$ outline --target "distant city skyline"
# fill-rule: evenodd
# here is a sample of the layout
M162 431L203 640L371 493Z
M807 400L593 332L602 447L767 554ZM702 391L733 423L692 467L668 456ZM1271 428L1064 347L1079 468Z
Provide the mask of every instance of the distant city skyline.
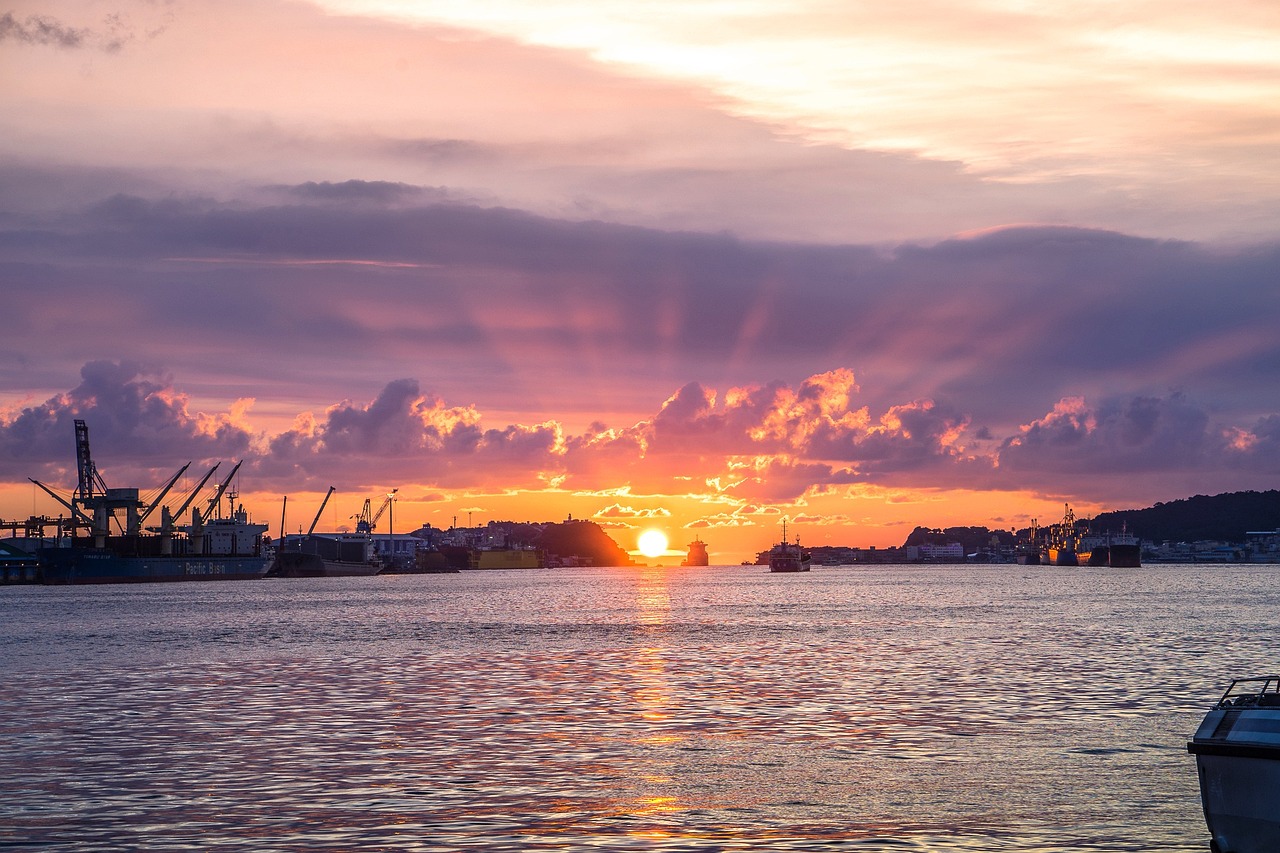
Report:
M396 488L397 530L471 514L477 520L593 519L630 551L645 528L662 529L676 550L697 535L735 563L776 541L782 517L808 544L899 545L915 525L1014 528L1058 519L1066 502L1081 516L1203 494L1275 487L1280 477L1280 120L1280 10L1270 3L946 4L619 3L259 2L18 2L0 20L0 269L6 332L0 352L0 518L59 511L27 478L73 485L72 419L88 420L96 458L112 484L156 487L183 463L241 460L240 494L259 521L311 517L332 484L335 519Z

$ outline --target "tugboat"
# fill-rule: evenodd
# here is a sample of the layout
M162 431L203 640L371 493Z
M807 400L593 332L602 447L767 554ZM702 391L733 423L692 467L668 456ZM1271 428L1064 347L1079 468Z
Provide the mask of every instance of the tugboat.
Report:
M688 545L688 552L686 558L681 562L681 566L688 567L705 567L709 565L709 557L706 545L699 537L695 537L695 540Z
M1280 849L1280 675L1233 679L1219 701L1210 708L1187 748L1196 758L1204 816L1211 836L1210 848L1213 853L1274 853Z
M798 536L795 543L789 543L786 538L786 522L784 518L782 541L774 546L769 553L769 560L770 572L810 572L811 555L800 547Z

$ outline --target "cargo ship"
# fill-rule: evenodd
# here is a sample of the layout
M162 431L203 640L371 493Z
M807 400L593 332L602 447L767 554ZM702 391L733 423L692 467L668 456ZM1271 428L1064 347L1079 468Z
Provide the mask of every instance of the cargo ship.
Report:
M383 564L373 553L372 540L368 535L348 533L311 533L300 536L286 536L281 542L268 572L267 577L355 577L377 575L383 570Z
M267 576L274 578L354 577L377 575L384 569L383 563L375 556L369 524L358 524L356 533L316 533L315 529L336 488L330 485L306 534L288 535L282 534ZM283 511L280 528L284 527ZM366 500L366 517L368 504Z
M1141 551L1140 540L1127 532L1127 527L1122 526L1122 532L1118 535L1110 537L1107 545L1108 559L1107 566L1114 568L1136 568L1141 567Z
M1064 517L1060 523L1050 526L1046 532L1044 544L1041 551L1040 563L1044 565L1059 566L1079 566L1079 561L1077 552L1078 534L1076 530L1074 513L1069 505L1065 505Z
M219 466L214 465L174 513L162 501L191 463L182 467L160 491L159 496L149 505L140 500L138 488L107 488L92 459L86 421L75 420L78 485L70 500L65 500L45 484L31 480L72 513L66 536L60 536L53 545L37 549L39 581L46 584L86 584L257 579L263 577L269 566L264 537L268 525L251 523L242 505L224 517L210 518L218 506L240 464L236 465L202 514L200 507L191 507L191 524L182 527L176 524ZM161 521L158 527L143 528L144 522L159 508Z
M810 571L811 561L811 555L801 548L798 536L795 543L789 543L786 538L786 523L784 519L782 541L772 547L769 553L769 560L770 572L784 572L789 573Z
M1280 849L1280 675L1234 679L1221 698L1207 712L1186 749L1195 756L1204 817L1210 834L1210 850L1225 853L1272 853Z
M706 545L699 537L695 537L695 540L688 545L688 550L686 558L681 562L681 566L692 567L704 567L709 565L709 557Z

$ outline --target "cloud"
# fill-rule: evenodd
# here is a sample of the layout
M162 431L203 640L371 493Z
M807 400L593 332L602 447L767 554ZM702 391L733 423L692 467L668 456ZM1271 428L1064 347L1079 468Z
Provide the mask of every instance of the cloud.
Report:
M91 30L66 26L55 19L41 15L30 15L20 22L10 11L0 16L0 42L11 40L26 44L57 47L71 49L80 48L93 39L94 35Z
M374 205L390 205L448 200L448 192L442 188L419 187L401 182L348 180L343 182L309 181L301 184L273 186L268 189L301 201L342 204L368 203Z
M164 4L135 5L129 12L122 11L118 4L109 11L103 11L98 26L92 27L71 25L50 14L38 13L20 17L11 11L0 15L0 43L10 41L25 45L71 50L91 49L111 54L119 52L128 44L138 39L151 39L161 35L173 20L173 11ZM89 14L92 4L71 4L71 11L79 15Z
M614 504L597 511L593 517L598 518L628 519L670 518L671 512L662 507L637 509L633 507Z
M133 362L98 360L83 365L80 385L37 404L11 407L0 420L0 476L12 482L29 477L67 479L67 471L75 472L74 420L85 420L90 426L90 446L95 463L110 483L122 484L139 477L152 478L156 470L175 471L184 461L241 459L256 453L256 437L242 422L250 401L241 401L228 413L207 414L189 411L189 397L173 388L172 379L156 368Z
M971 419L955 406L918 399L880 409L862 403L863 387L846 367L811 375L793 387L781 382L717 392L694 382L678 389L648 417L623 428L596 422L574 434L558 419L490 425L480 407L452 405L410 379L391 380L367 403L344 399L321 412L299 411L289 427L266 435L248 426L253 400L238 399L224 412L194 411L190 397L161 369L127 361L95 360L82 365L80 385L36 403L12 404L0 422L0 471L13 482L31 475L68 482L72 472L71 420L82 417L91 425L94 453L104 470L143 482L189 458L204 462L245 458L243 473L264 489L384 489L388 483L412 484L425 493L543 491L636 498L659 496L728 504L737 518L838 496L914 501L917 489L1029 490L1043 494L1100 495L1137 502L1176 495L1194 481L1197 494L1220 482L1222 490L1262 485L1277 472L1280 414L1267 414L1243 426L1180 393L1101 398L1067 397L986 450L964 448ZM611 519L659 517L669 510L616 501L599 512Z
M655 395L672 396L642 434L613 419L613 437L667 453L697 449L715 435L720 453L804 452L870 475L928 468L933 456L979 456L978 443L1009 435L1064 397L1153 397L1174 386L1225 415L1252 415L1280 366L1280 304L1268 272L1280 264L1275 245L1226 250L1062 227L1007 229L925 247L800 246L546 218L506 209L415 201L415 188L400 183L350 182L302 187L285 205L182 196L157 199L121 194L65 210L0 217L0 276L13 285L5 307L17 332L0 364L0 383L52 394L57 377L103 355L140 362L161 351L198 396L214 363L218 385L264 400L281 387L313 385L318 407L349 393L351 385L315 379L347 377L368 388L375 365L430 366L433 393L498 412L520 399L519 420L596 419L592 409L646 418ZM53 335L68 344L34 362L28 355ZM827 375L831 364L858 365L854 374ZM72 314L46 311L54 303L81 306Z
M1040 473L1071 473L1099 475L1126 474L1167 469L1174 460L1180 467L1199 468L1224 449L1210 429L1208 414L1177 393L1165 398L1139 397L1105 400L1093 407L1082 398L1064 398L1046 415L1022 427L1020 434L1004 440L999 451L1000 465L1014 472L1031 468Z

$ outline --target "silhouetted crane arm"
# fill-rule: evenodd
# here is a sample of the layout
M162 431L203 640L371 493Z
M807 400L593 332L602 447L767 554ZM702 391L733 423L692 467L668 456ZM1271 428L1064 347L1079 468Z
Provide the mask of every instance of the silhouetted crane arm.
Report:
M308 536L313 532L330 497L335 490L335 487L330 486L326 495L322 502L310 527L308 530Z
M139 517L139 524L141 524L157 507L161 505L164 499L177 481L186 471L192 463L188 462L186 465L182 466L166 485L162 489L157 498L145 510Z

